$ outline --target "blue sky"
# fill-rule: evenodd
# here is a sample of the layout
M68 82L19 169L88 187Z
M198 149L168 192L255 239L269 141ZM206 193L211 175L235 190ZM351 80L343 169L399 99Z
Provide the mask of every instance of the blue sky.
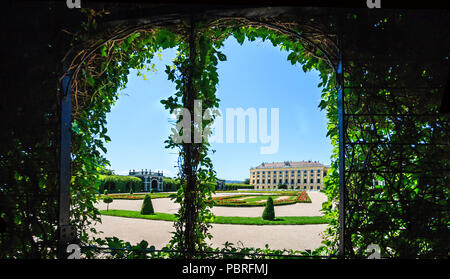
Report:
M217 90L222 114L229 108L268 108L270 122L270 108L279 108L279 149L273 154L261 154L260 147L268 145L260 143L248 143L248 135L245 143L224 143L213 143L211 147L217 151L211 155L218 178L230 180L243 180L249 176L249 168L264 162L313 160L330 165L331 144L327 136L325 111L320 111L317 107L320 101L321 89L316 86L320 82L317 72L304 73L300 65L293 66L287 59L288 53L272 46L270 42L257 41L253 42L245 41L241 47L234 38L228 38L221 51L227 56L227 61L221 62L218 67L220 81ZM119 174L126 174L129 169L143 169L162 170L166 176L176 176L177 151L164 148L164 141L169 137L171 125L169 121L171 117L159 101L175 93L175 87L167 78L164 69L175 56L175 50L162 51L161 59L155 58L156 72L146 74L147 80L137 76L135 70L131 70L126 88L120 92L121 96L107 117L108 134L112 141L106 144L107 150L106 157L111 163L111 168Z

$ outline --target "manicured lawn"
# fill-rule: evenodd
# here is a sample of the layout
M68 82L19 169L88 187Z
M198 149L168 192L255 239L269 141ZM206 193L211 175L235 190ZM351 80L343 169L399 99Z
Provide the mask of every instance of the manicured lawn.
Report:
M119 193L115 193L106 195L114 199L122 199L135 200L139 200L144 199L145 195L150 195L152 199L163 198L168 198L169 196L175 194L173 193L151 193L133 194ZM107 196L103 195L99 195L99 199L102 199Z
M176 219L174 215L173 214L165 213L161 213L155 212L155 214L151 215L141 215L139 211L121 210L112 209L110 210L100 210L101 215L117 216L119 217L134 218L149 219L154 220L175 221Z
M327 224L328 220L321 216L298 216L278 217L273 221L264 220L260 217L240 217L216 216L212 223L225 224L257 225L294 225L317 224ZM163 213L156 213L153 215L141 215L139 211L121 210L101 210L100 213L104 215L132 218L149 219L154 220L175 221L176 219L173 214Z

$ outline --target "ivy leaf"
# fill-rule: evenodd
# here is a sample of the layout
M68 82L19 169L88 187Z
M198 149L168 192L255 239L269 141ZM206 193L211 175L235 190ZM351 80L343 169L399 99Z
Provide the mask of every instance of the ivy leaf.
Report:
M295 52L293 52L289 54L287 58L290 62L291 60L291 64L294 65L297 61L297 57Z
M245 40L245 35L242 33L238 31L239 32L236 32L233 34L239 44L242 45Z
M106 53L107 48L105 44L101 49L101 55L104 57L108 56L107 55L107 51Z
M93 77L92 76L88 76L86 80L87 82L90 86L94 86L95 85L95 81Z
M218 59L221 61L226 61L227 57L226 59L226 55L222 54L224 53L217 52Z

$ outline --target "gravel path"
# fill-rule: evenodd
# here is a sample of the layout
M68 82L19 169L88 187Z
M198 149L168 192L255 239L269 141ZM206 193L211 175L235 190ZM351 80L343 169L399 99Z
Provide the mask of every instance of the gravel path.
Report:
M327 225L269 225L265 226L249 225L238 225L214 224L209 232L213 235L212 240L208 242L214 247L222 247L226 241L236 244L240 241L244 246L249 247L264 248L267 242L272 249L292 249L297 250L314 249L320 246L322 240L320 234L325 230ZM142 240L146 240L150 245L154 245L156 249L160 249L168 243L172 236L171 232L174 231L172 222L126 218L110 216L102 216L102 223L95 226L97 230L104 232L96 237L110 237L115 236L132 244L136 244Z

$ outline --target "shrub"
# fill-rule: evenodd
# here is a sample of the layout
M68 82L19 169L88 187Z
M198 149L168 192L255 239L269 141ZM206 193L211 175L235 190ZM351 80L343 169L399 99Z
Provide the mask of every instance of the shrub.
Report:
M278 189L287 189L287 185L283 184L279 184L281 185L278 185Z
M154 213L154 209L152 203L152 201L150 195L146 195L143 201L143 202L140 214L141 213L143 215L153 215Z
M104 191L104 195L108 195L108 190L106 188Z
M262 219L267 220L274 220L275 216L273 200L272 197L269 197L266 204L265 208L262 215Z
M133 193L133 189L131 187L130 191L130 195L134 194Z
M107 212L109 209L109 204L113 202L113 198L109 197L105 197L103 200L103 202L107 204Z

